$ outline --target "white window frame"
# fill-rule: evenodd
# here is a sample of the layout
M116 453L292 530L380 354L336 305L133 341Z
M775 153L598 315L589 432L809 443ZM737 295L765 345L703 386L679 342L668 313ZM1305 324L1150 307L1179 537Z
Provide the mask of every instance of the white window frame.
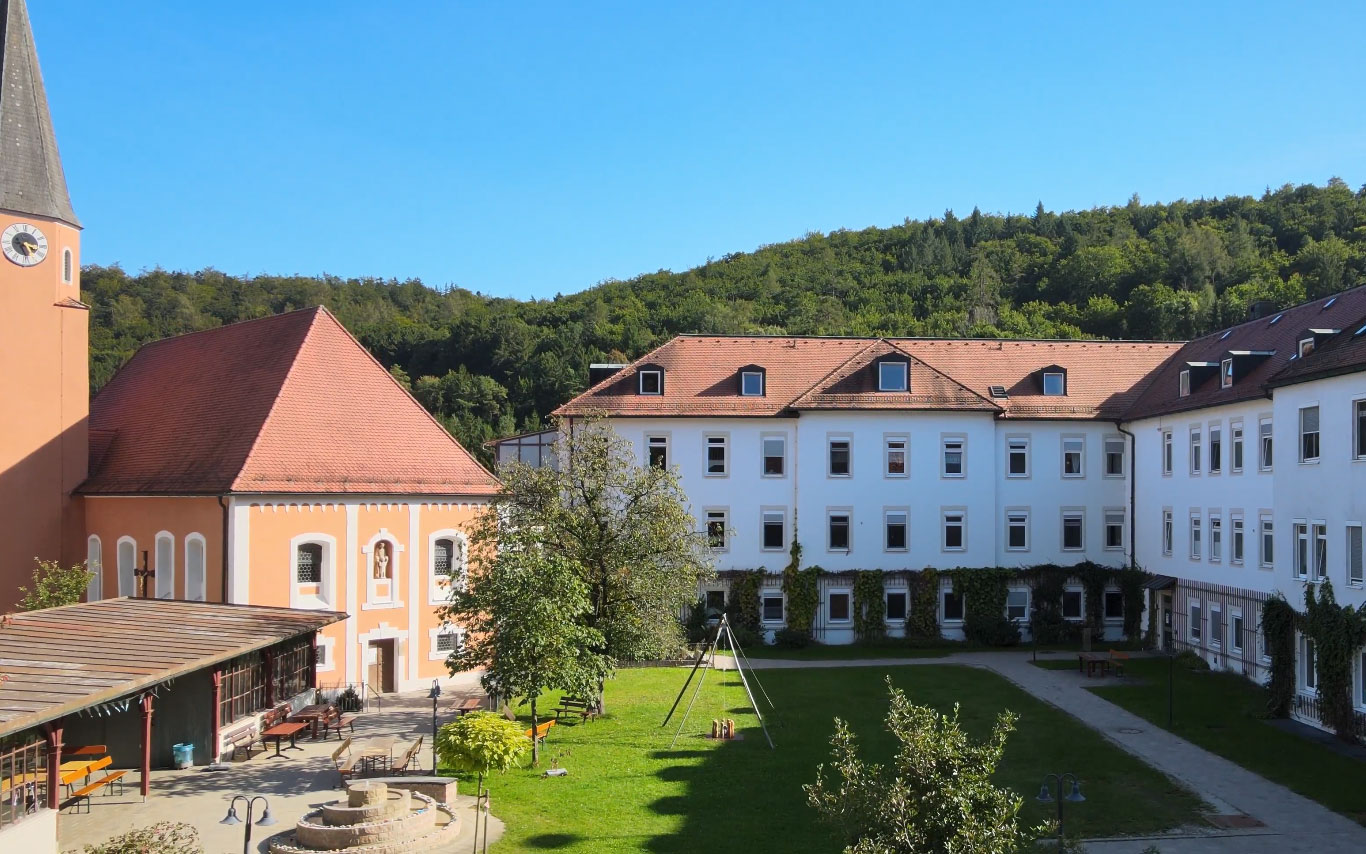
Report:
M1192 645L1204 646L1202 642L1204 635L1203 628L1205 616L1203 601L1197 598L1191 597L1188 600L1187 614L1188 620L1188 633L1187 642Z
M910 536L910 518L909 507L905 506L883 507L882 519L883 551L890 553L904 553L909 550ZM904 527L903 536L905 545L898 548L889 547L889 531L893 515L900 515L901 523Z
M844 479L853 478L853 436L848 433L827 434L826 445L826 474L827 478ZM845 446L847 472L837 474L833 469L833 456L836 444L841 443Z
M741 396L751 396L764 397L766 392L764 372L760 371L742 371L740 383L741 391ZM758 391L751 391L747 389L747 381L752 378L758 381Z
M1246 536L1245 519L1242 511L1230 512L1230 541L1229 560L1231 565L1241 565L1245 563L1246 543Z
M788 539L786 529L786 518L787 508L778 506L765 506L760 508L760 535L759 542L760 550L766 552L782 552L788 548ZM766 530L771 521L771 516L776 516L781 524L782 542L777 546L766 546Z
M878 388L879 392L906 393L910 391L909 365L906 361L892 360L878 362ZM888 368L899 369L899 381L888 382L889 377Z
M1192 511L1190 514L1189 537L1190 560L1201 560L1203 553L1202 518L1199 511Z
M760 433L760 477L771 479L785 479L789 468L786 464L787 435L782 433ZM767 473L767 462L770 457L768 453L768 444L771 440L781 443L781 453L778 457L782 471L778 473Z
M1272 471L1274 466L1274 429L1272 417L1260 417L1258 421L1258 463L1259 471L1266 472Z
M759 594L760 618L761 624L767 626L780 626L785 624L786 610L786 596L781 589L761 589ZM777 599L780 603L781 616L776 619L767 617L767 601Z
M1123 507L1107 507L1103 509L1104 535L1102 545L1103 551L1120 552L1125 551L1127 520L1127 515ZM1110 531L1116 526L1112 521L1118 518L1119 540L1118 545L1110 545Z
M1102 621L1107 624L1114 625L1122 624L1124 617L1124 595L1122 589L1111 586L1103 589L1101 593L1100 602ZM1120 596L1120 612L1119 616L1113 617L1109 616L1107 607L1109 598L1114 595Z
M63 249L62 256L62 278L63 284L72 285L75 277L74 268L74 259L72 250L68 247Z
M713 553L725 553L729 551L731 532L729 521L729 507L712 506L703 508L704 532L708 549ZM713 545L711 534L711 526L713 522L718 521L714 516L718 517L722 527L721 546Z
M1317 651L1312 638L1306 635L1300 635L1297 640L1297 681L1300 692L1307 694L1317 694Z
M288 561L290 588L290 607L317 610L335 610L337 599L336 567L338 554L335 536L318 532L308 532L297 535L290 540ZM299 547L305 544L320 545L320 565L319 580L316 584L298 582L297 556ZM368 566L365 571L369 573Z
M1123 437L1104 437L1103 444L1103 467L1102 476L1111 479L1123 479L1127 474L1126 443ZM1119 473L1111 473L1109 464L1112 458L1117 455L1119 462Z
M1189 452L1188 457L1189 473L1193 478L1202 475L1203 450L1202 445L1202 429L1199 425L1189 429Z
M1173 475L1174 461L1174 448L1173 431L1169 429L1162 431L1162 472L1163 476L1169 477Z
M1242 420L1229 422L1230 440L1229 469L1232 474L1240 474L1244 471L1245 459L1244 429Z
M1209 448L1208 453L1208 472L1212 477L1222 474L1223 440L1223 432L1221 423L1215 422L1208 425Z
M1191 378L1189 369L1183 369L1179 375L1179 397L1184 398L1189 396L1191 391Z
M643 462L644 467L652 466L652 452L657 448L662 448L664 465L660 468L667 470L674 462L672 458L671 435L666 432L654 432L645 434L645 454Z
M1308 564L1312 559L1312 547L1309 534L1309 522L1304 519L1297 519L1292 522L1292 569L1293 577L1300 580L1306 580L1310 577Z
M1174 552L1174 513L1172 508L1168 507L1163 509L1162 514L1162 554L1171 556Z
M1328 565L1328 540L1327 525L1324 520L1315 520L1310 524L1312 555L1312 580L1316 583L1320 583L1327 579Z
M1060 440L1060 477L1067 479L1084 479L1086 475L1086 439L1084 435L1071 434L1062 436ZM1067 466L1068 456L1076 454L1077 466L1077 471L1072 473L1067 472Z
M828 590L826 594L825 611L827 619L831 625L840 626L853 623L854 602L852 588L842 587ZM834 618L832 610L834 596L844 596L847 601L846 618Z
M1059 371L1047 371L1042 374L1042 382L1043 394L1046 396L1066 396L1067 390L1066 373ZM1058 384L1051 390L1050 389L1050 380L1054 381Z
M954 618L947 617L946 599L955 592L952 581L946 579L941 585L938 607L942 625L949 626L958 626L963 623L966 615L966 603L960 595L958 599L962 616Z
M941 507L941 552L965 552L968 546L967 508L962 506L956 507ZM957 515L959 519L961 546L953 547L948 545L949 518Z
M1030 448L1032 438L1028 435L1009 435L1005 437L1006 443L1005 477L1011 479L1030 479L1032 472ZM1024 466L1023 472L1017 473L1011 470L1012 459L1017 455L1023 458Z
M426 569L429 605L438 605L448 603L453 589L464 590L468 584L469 547L467 534L455 528L442 528L430 532L426 539ZM439 575L436 571L436 543L443 539L451 541L452 547L450 574L445 576Z
M1007 592L1007 597L1005 607L1005 615L1006 619L1019 623L1024 623L1028 621L1030 613L1031 597L1030 589L1026 587L1010 587ZM1010 597L1020 595L1024 596L1023 612L1021 616L1017 617L1011 616L1011 606Z
M448 623L444 623L436 627L429 629L429 661L445 661L450 655L463 650L466 632L464 628ZM440 640L445 637L454 637L454 649L446 651L439 650Z
M1059 545L1060 551L1067 552L1084 552L1086 548L1086 512L1084 507L1063 507L1060 512ZM1066 533L1069 520L1075 520L1079 523L1078 528L1080 535L1080 544L1075 547L1068 547L1066 543Z
M903 625L909 616L911 604L909 589L904 587L884 588L884 618L886 623L898 626ZM898 595L903 597L903 617L891 617L889 613L888 602L892 595Z
M848 506L841 507L826 507L826 551L830 553L845 554L852 552L853 542L853 508ZM845 537L846 545L841 548L834 546L831 537L834 518L842 516L844 518L846 531Z
M967 437L963 434L941 434L940 441L940 478L960 479L967 477ZM950 451L950 446L957 444L959 452L959 472L951 474L948 470L948 455Z
M175 599L175 537L170 531L162 530L154 536L154 596L158 599Z
M883 473L885 478L894 478L901 479L910 476L910 438L908 434L884 434L883 439ZM892 447L893 442L902 444L899 450L902 457L902 472L891 472L891 456L897 450Z
M638 371L638 394L645 396L662 396L664 379L662 370L656 369L646 369ZM655 377L656 391L646 391L646 375Z
M1222 514L1215 512L1210 512L1208 519L1209 559L1210 563L1221 563L1223 558L1223 535Z
M1011 552L1029 552L1031 545L1031 511L1029 507L1007 507L1004 512L1005 528L1004 550ZM1011 530L1017 527L1022 528L1024 533L1024 542L1022 546L1012 546L1011 541Z
M1229 606L1228 633L1228 645L1231 653L1241 656L1244 650L1243 635L1246 630L1243 613L1241 607Z
M1085 622L1086 618L1086 604L1084 588L1080 585L1076 584L1066 584L1063 589L1063 595L1059 601L1059 608L1065 622ZM1077 594L1079 606L1078 607L1079 611L1078 616L1070 617L1066 616L1066 599L1068 593L1073 593Z
M1211 600L1206 605L1210 630L1207 645L1210 650L1222 650L1223 642L1222 603Z
M1356 461L1366 461L1366 398L1358 397L1351 401L1352 434L1353 442L1351 449L1352 459Z
M1361 588L1366 582L1366 557L1366 533L1361 522L1348 521L1344 527L1344 564L1345 576L1349 587ZM1355 545L1353 542L1353 531L1357 532ZM1354 568L1356 572L1355 578L1353 572Z
M730 459L729 448L730 441L728 433L709 433L704 435L704 455L703 476L711 478L728 478L730 471L729 463ZM719 448L721 452L721 470L717 472L712 471L711 453L713 448Z
M1270 569L1274 567L1274 548L1275 528L1273 514L1266 512L1260 512L1258 518L1259 566L1265 569ZM1271 548L1267 547L1268 536L1271 538Z
M1220 370L1221 378L1221 389L1226 389L1232 387L1234 381L1233 370L1233 358L1225 358L1221 360Z
M193 532L185 536L183 543L184 555L184 598L189 601L207 601L207 547L206 538L198 532ZM193 564L191 546L197 544L199 557L198 578L196 579L192 573Z
M1321 458L1321 411L1320 406L1316 403L1299 407L1297 424L1299 435L1297 449L1300 465L1317 465ZM1305 430L1306 415L1312 410L1318 428L1312 430ZM1313 442L1313 452L1311 456L1306 448L1307 440L1312 436Z

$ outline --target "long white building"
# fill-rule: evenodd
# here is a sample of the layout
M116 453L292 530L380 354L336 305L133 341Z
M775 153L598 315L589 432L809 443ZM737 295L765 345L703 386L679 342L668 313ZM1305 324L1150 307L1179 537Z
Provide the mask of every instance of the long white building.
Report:
M1267 663L1259 624L1262 604L1276 590L1302 608L1304 586L1331 577L1339 602L1363 603L1362 528L1366 521L1366 288L1279 311L1258 305L1247 322L1187 343L681 336L605 378L557 411L566 421L606 413L616 430L634 443L642 462L676 467L699 523L711 535L718 570L769 570L761 604L766 628L783 626L785 605L778 577L794 541L801 545L804 563L832 571L823 583L815 631L825 643L852 641L850 569L888 571L886 614L893 635L903 626L909 604L898 579L924 568L1095 564L1139 567L1154 574L1152 605L1163 646L1194 649L1213 665L1264 679ZM1300 639L1300 714L1314 719L1312 644ZM948 637L960 630L962 608L945 585L936 617ZM1021 619L1030 612L1029 593L1023 586L1009 595L1008 616ZM1354 702L1366 714L1365 651L1358 655ZM1106 631L1120 619L1123 602L1109 590L1103 600ZM1085 600L1078 592L1063 601L1067 619L1083 620ZM724 581L708 597L723 601Z

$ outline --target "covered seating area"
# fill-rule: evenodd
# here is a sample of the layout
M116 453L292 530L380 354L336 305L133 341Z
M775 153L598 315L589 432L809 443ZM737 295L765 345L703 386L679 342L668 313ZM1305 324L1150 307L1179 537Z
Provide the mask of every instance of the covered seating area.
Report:
M215 760L222 746L222 724L251 717L279 698L286 703L298 696L312 697L315 686L315 632L346 617L343 613L169 600L119 598L6 616L0 623L0 658L5 661L0 688L0 850L56 851L56 811L99 809L100 797L136 780L143 800L149 796L153 769L172 767L178 758L204 764Z

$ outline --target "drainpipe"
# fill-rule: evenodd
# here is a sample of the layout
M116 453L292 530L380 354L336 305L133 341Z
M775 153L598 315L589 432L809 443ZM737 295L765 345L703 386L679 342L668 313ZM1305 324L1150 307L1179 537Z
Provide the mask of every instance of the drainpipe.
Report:
M221 563L220 572L222 584L221 602L229 603L229 573L228 569L229 553L230 513L229 504L225 500L226 496L220 494L218 501L223 511L221 554Z
M1136 537L1136 476L1137 472L1136 447L1136 438L1133 433L1125 429L1121 421L1117 419L1114 421L1117 430L1127 437L1130 450L1129 471L1129 505L1128 509L1130 537L1128 547L1130 568L1137 568L1135 547Z

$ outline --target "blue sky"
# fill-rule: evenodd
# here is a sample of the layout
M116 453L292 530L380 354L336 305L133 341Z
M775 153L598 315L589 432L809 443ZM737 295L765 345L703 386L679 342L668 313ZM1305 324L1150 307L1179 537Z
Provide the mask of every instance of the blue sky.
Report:
M1136 191L1145 201L1260 193L1268 186L1342 178L1355 188L1366 182L1365 3L949 3L497 3L238 0L230 4L168 0L29 0L38 47L88 263L249 273L408 277L500 295L546 297L661 268L682 270L713 257L819 231L882 225L954 211L1030 211L1039 199L1055 210L1123 203Z

